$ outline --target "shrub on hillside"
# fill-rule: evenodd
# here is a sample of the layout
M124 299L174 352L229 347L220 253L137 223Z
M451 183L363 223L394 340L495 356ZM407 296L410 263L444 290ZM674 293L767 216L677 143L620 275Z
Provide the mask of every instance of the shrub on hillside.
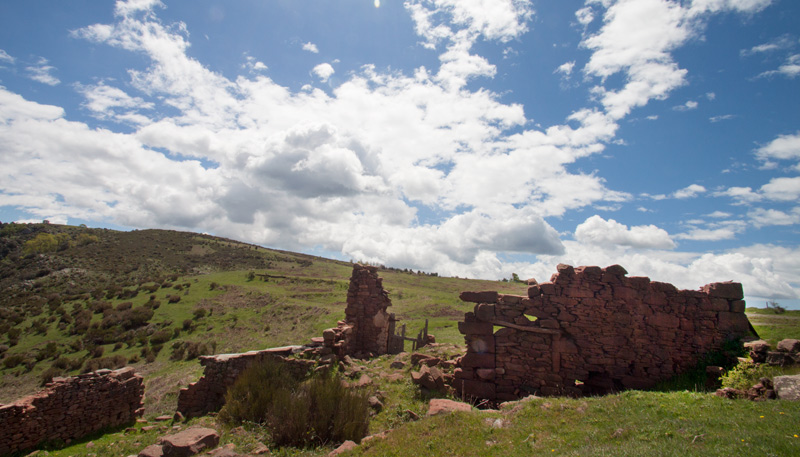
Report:
M84 373L92 372L101 369L115 369L120 368L126 365L127 361L126 357L119 355L114 356L87 360L84 365L82 371Z
M171 339L173 335L173 331L169 329L161 329L152 334L149 339L151 345L160 345L165 343Z
M51 382L54 377L62 376L65 372L63 370L56 367L51 367L45 370L40 376L40 387L44 387L46 384Z
M232 424L251 422L263 424L269 431L273 444L280 445L307 446L349 440L360 441L368 432L369 408L366 395L363 391L347 389L337 374L317 373L309 377L301 377L294 373L283 363L273 360L267 360L253 365L241 375L226 394L226 403L219 415L220 420Z
M7 356L3 359L3 363L4 367L8 369L17 367L19 365L25 362L26 360L24 356L19 354L15 354Z
M56 236L48 233L40 233L33 239L26 242L23 248L23 253L27 255L30 254L35 254L53 252L57 250L59 246L59 241Z

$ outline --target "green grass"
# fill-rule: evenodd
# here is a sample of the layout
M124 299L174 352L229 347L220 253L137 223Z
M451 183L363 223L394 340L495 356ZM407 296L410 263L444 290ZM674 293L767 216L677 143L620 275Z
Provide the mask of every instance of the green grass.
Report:
M800 414L800 404L788 402L762 402L730 401L710 395L684 392L674 393L650 393L631 391L616 395L575 400L558 398L538 399L528 403L517 411L508 410L496 413L460 413L406 424L389 434L387 439L371 441L350 455L411 456L417 455L506 456L553 455L580 456L668 456L795 455L800 451L800 426L792 418ZM493 428L496 419L502 420L503 428Z
M779 341L787 338L800 339L800 310L789 310L779 314L770 309L756 308L747 308L746 312L748 317L761 338L769 342L774 346Z

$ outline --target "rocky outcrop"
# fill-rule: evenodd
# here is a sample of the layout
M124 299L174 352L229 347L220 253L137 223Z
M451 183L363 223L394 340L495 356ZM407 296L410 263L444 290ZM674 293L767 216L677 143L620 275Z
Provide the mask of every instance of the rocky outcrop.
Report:
M455 386L464 396L498 400L511 400L530 394L576 396L622 390L628 388L648 388L656 383L692 368L703 354L720 350L725 342L749 337L752 328L744 312L745 306L741 284L732 282L708 284L698 291L679 290L671 284L652 281L645 277L627 277L625 269L617 265L605 268L560 266L550 282L529 285L527 296L505 295L494 292L463 292L462 300L476 303L473 312L467 313L459 326L468 348L455 375Z
M43 391L8 405L0 405L0 456L34 448L42 442L59 440L67 443L103 429L118 427L135 422L136 417L142 413L143 382L141 376L135 373L132 366L113 371L103 370L68 378L54 378Z

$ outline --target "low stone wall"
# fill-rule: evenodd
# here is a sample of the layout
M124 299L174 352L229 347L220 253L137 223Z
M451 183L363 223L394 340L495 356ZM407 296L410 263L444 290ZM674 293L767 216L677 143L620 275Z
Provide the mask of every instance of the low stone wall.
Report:
M40 392L8 405L0 405L0 456L34 448L41 443L49 441L61 441L67 443L103 429L117 427L132 423L142 412L143 385L141 376L135 373L132 366L113 371L103 370L68 378L56 378Z
M258 362L271 358L287 363L293 369L305 372L315 365L314 360L288 359L284 357L290 355L298 346L282 347L237 354L224 354L200 357L200 363L205 367L203 376L196 382L179 391L177 410L187 418L192 417L202 416L210 412L218 411L225 403L225 395L229 387L233 385L239 375L253 363Z
M461 300L478 303L458 326L469 348L455 374L455 386L462 395L489 399L510 400L529 394L576 396L622 390L628 388L649 388L656 383L692 368L703 355L720 349L726 341L745 338L753 329L744 313L743 291L740 283L716 283L705 286L699 291L679 290L670 284L652 281L645 277L626 277L627 272L618 265L605 268L558 265L558 271L548 283L530 285L527 296L505 295L494 292L463 292Z

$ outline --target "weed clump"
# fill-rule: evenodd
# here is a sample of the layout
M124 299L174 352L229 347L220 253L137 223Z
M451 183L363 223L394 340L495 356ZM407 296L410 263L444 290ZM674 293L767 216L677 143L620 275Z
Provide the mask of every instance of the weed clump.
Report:
M278 446L309 446L351 440L358 442L367 434L369 422L369 407L366 393L344 387L338 374L316 373L310 376L301 376L279 361L269 359L253 365L244 372L226 394L226 403L219 415L219 419L227 424L255 423L262 424L269 432L271 441Z

